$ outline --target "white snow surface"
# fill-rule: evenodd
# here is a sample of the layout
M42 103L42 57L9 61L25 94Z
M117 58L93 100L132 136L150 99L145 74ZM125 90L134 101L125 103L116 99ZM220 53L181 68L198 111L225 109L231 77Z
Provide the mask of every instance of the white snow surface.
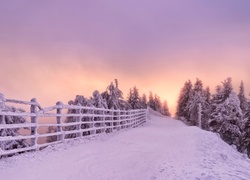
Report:
M41 151L24 153L20 155L8 158L0 159L0 180L48 180L52 179L67 180L152 180L169 180L195 179L208 180L216 179L235 180L250 180L250 161L245 155L241 154L221 140L216 134L204 131L196 127L189 127L178 121L165 117L158 117L151 115L151 117L144 126L132 129L122 131L107 135L103 135L90 139L75 140L49 147Z

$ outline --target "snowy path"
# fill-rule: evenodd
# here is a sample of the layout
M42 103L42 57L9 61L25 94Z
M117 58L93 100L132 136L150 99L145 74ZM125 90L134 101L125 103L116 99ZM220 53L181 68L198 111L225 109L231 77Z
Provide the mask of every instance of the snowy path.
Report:
M180 122L167 118L163 118L152 116L144 126L124 132L120 132L112 135L107 135L91 140L80 140L54 146L38 152L28 153L14 157L0 160L0 180L14 180L18 179L27 180L48 180L53 179L68 180L102 180L123 179L127 180L131 179L136 180L150 180L157 179L161 180L175 179L179 180L184 179L224 179L228 180L233 179L250 179L250 161L231 147L222 141L213 133L203 131L195 127L187 127Z

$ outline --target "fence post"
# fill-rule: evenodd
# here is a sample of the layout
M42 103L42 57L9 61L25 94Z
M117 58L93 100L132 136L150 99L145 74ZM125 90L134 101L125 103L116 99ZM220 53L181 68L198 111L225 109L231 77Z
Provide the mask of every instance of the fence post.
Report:
M62 107L63 103L60 101L59 100L56 104L56 106L60 106L58 107L56 112L58 116L56 117L58 126L57 127L57 132L59 132L62 134L58 135L57 136L57 141L62 141L64 139L63 134L62 125L61 127L62 123L62 115L61 117L62 111Z
M126 113L126 128L129 128L130 120L129 122L130 114L130 110L127 110Z
M132 127L136 128L137 127L138 117L138 110L135 110L134 113L135 114L134 119L134 126Z
M110 125L110 133L114 132L113 131L114 121L114 110L112 107L111 111L111 115L110 122L111 120Z
M131 114L131 110L129 110L129 127L130 129L132 125Z
M112 118L113 122L113 130L117 130L117 123L118 125L117 118L117 110L116 110L114 111L113 112L113 120Z
M81 116L83 109L78 109L76 110L76 114L79 114L80 115L76 117L76 120L79 124L76 125L76 130L80 131L81 129L82 116ZM81 137L83 133L79 132L77 132L76 135L76 137ZM76 105L81 106L79 103Z
M122 123L120 115L121 115L121 110L119 109L117 116L117 121L118 127L117 125L117 130L118 132L121 128L122 129L123 126Z
M36 114L36 115L36 116L31 116L31 123L35 123L36 125L35 127L31 127L31 135L36 135L36 137L35 138L31 138L31 144L32 146L36 146L37 144L37 117L36 111L37 113L37 103L36 98L32 98L31 101L31 103L33 103L30 108L30 113L32 114Z
M105 113L103 109L101 112L101 117L102 115L101 122L102 120L101 127L104 129L101 129L101 133L105 133L106 130L105 125L106 127L105 120L105 116L104 118Z
M5 142L1 141L0 142L0 152L4 150L5 150ZM0 124L5 124L5 117L6 116L2 115L0 117ZM1 108L0 111L1 113ZM0 157L1 159L1 154ZM0 130L1 130L1 129L0 128Z
M95 114L95 110L93 109L91 109L90 112L92 116L91 115L90 120L92 123L91 122L90 127L91 129L95 128L95 124L94 117L93 117ZM90 135L96 134L96 130L91 130L90 133Z
M4 107L4 105L5 99L3 94L1 92L0 94L0 112L3 111ZM0 124L5 124L5 117L6 116L2 115L0 117ZM0 143L0 151L2 151L6 148L4 146L5 144L2 140Z

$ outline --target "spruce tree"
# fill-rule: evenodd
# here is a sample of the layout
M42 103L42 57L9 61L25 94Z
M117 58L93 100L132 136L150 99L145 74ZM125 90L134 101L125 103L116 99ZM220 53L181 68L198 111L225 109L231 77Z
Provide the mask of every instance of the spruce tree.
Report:
M194 85L194 87L191 91L189 99L187 105L188 112L190 117L190 119L187 119L187 120L190 125L201 126L201 119L202 107L205 102L205 100L203 94L203 84L201 80L197 79Z
M1 140L0 145L4 145L1 147L4 147L4 150L8 150L20 148L24 148L30 146L26 139L19 139L21 140L2 141ZM27 121L24 117L20 116L10 116L6 115L4 116L0 115L0 124L18 124L27 123ZM0 93L0 111L4 112L8 112L21 113L26 112L23 109L5 105L4 101L5 101L4 95ZM21 129L19 128L10 128L8 129L0 129L0 137L9 136L16 136L20 135L19 130Z
M162 108L162 104L160 98L157 94L155 94L154 99L154 105L155 103L154 107L155 109L154 110L161 113Z
M150 90L149 97L148 106L154 110L155 110L155 104L153 94Z
M222 139L226 142L231 145L233 144L237 146L239 146L239 142L241 134L241 132L239 126L241 120L242 112L240 106L240 102L238 97L236 93L234 92L233 91L231 78L227 78L222 84L224 85L220 86L217 86L216 91L216 92L212 97L211 103L212 111L209 121L209 130L219 133Z
M192 125L198 126L203 129L207 129L207 124L208 124L207 120L209 115L210 105L210 95L209 88L203 89L203 84L201 80L197 79L191 92L191 94L187 106L190 114L190 118L188 121L189 124Z
M103 98L99 92L100 91L95 90L92 95L91 100L93 105L97 108L102 108L106 109L108 108L106 100L104 99Z
M131 88L130 87L129 92L127 98L127 102L131 105L132 104L133 92Z
M138 89L137 89L135 85L132 90L130 89L128 97L128 100L127 100L129 104L130 104L132 109L140 109L142 108L142 104L140 100Z
M47 136L46 141L46 142L50 143L48 142L53 142L57 141L57 136ZM57 128L53 126L49 126L49 127L46 133L53 133L57 132Z
M171 116L171 112L170 114L168 106L166 99L163 103L162 109L162 113L161 111L162 115L167 116Z
M250 105L246 97L245 96L244 90L244 86L243 82L241 82L240 89L238 96L240 101L240 106L242 110L243 115L242 120L240 124L240 126L242 133L240 139L240 143L238 147L238 149L239 151L244 153L248 155L249 159L250 157Z
M100 91L95 90L92 95L91 99L92 103L96 108L107 109L108 107L105 99L103 99L100 93L98 92ZM105 120L101 117L94 117L94 121L102 121ZM103 111L99 110L97 110L96 109L95 114L99 114L99 115L103 114ZM95 123L95 127L100 127L101 125L101 123ZM102 132L100 129L96 131L96 133L100 133Z
M145 93L144 93L141 98L142 107L145 109L147 108L147 98Z
M119 80L115 79L115 86L112 81L111 84L107 87L106 91L102 93L103 100L104 99L105 99L107 103L109 109L116 109L114 110L121 109L126 109L127 104L123 99L123 94L121 90L119 89L118 85L118 81Z
M240 101L240 106L242 110L243 114L243 115L247 112L248 108L248 104L247 99L245 96L244 85L243 81L241 81L241 84L240 84L238 97Z
M192 89L192 84L190 80L189 80L187 81L186 81L182 89L181 89L177 103L177 107L176 116L178 119L186 120L185 121L190 119L190 115L187 105L188 107L188 102L191 95Z
M204 103L206 104L203 104L202 117L203 117L202 120L202 125L201 123L202 129L208 130L208 121L211 114L211 96L210 89L211 88L207 87L206 88L204 91L204 97L205 101Z
M70 105L74 105L88 107L94 107L93 102L87 98L81 95L77 95L75 99L76 100L71 100L67 103ZM78 122L78 121L82 122L86 121L90 121L92 119L89 117L85 117L79 118L81 117L77 117L73 116L75 117L67 117L65 121L65 123ZM83 110L75 109L68 109L68 114L84 114L88 113L89 110L81 109ZM71 126L67 126L63 129L66 131L72 131L77 129L77 125L73 125ZM65 138L74 138L76 137L76 133L72 134L67 134ZM80 127L80 129L84 129L89 128L89 124L82 124ZM89 135L90 132L85 132L81 135Z

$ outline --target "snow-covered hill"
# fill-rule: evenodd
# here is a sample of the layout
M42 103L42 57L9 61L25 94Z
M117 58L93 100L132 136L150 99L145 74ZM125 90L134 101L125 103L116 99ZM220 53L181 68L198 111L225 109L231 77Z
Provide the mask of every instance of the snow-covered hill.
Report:
M51 180L49 179L72 180L113 180L127 179L140 180L151 180L155 179L164 180L175 179L179 180L184 179L202 179L206 180L215 179L235 180L242 179L250 179L250 160L243 155L239 153L230 146L222 141L216 134L198 129L197 127L188 127L178 121L168 118L157 117L152 115L149 121L142 127L115 133L110 135L103 135L91 140L77 140L44 149L43 151L28 153L13 157L0 160L0 180L7 180L26 179L35 180Z

